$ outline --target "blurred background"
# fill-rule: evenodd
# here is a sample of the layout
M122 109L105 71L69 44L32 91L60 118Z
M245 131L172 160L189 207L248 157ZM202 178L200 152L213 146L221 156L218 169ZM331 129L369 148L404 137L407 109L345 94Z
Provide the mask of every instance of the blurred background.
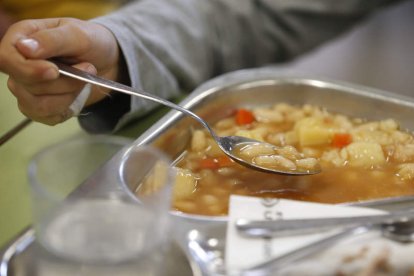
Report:
M312 75L317 75L337 80L341 80L377 88L391 92L402 94L414 97L414 1L408 1L379 12L367 21L336 40L329 43L287 65L283 65L282 70L290 70Z
M38 151L48 145L73 137L86 135L79 127L76 119L71 119L64 124L52 127L36 123L31 123L9 141L0 146L0 248L31 224L31 213L26 168L31 157ZM119 7L126 0L19 0L0 0L0 38L10 25L18 20L33 18L52 17L64 17L68 16L83 19L92 18L109 12ZM16 100L7 87L7 76L0 72L0 137L25 119L18 109Z

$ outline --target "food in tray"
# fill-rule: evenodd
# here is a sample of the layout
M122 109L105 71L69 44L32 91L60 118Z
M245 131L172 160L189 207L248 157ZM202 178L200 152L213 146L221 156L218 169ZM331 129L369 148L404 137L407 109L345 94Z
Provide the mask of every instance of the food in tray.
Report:
M265 168L274 169L281 171L293 171L300 172L319 171L319 164L316 158L312 157L306 157L302 154L298 152L296 148L290 145L279 147L270 144L252 143L245 144L241 143L235 147L232 151L235 155L248 162Z
M218 135L239 135L270 143L280 148L283 153L278 153L288 160L285 166L313 166L317 162L322 168L322 173L309 176L289 176L269 174L250 170L236 163L224 155L207 132L200 129L193 130L192 139L185 153L177 164L177 178L174 191L173 209L187 213L214 216L227 215L229 196L233 194L266 197L272 197L328 203L352 202L380 198L414 194L414 138L412 134L401 129L395 120L386 118L380 121L368 121L361 118L351 118L344 115L329 112L323 108L306 104L302 106L295 106L284 103L278 103L273 106L238 110L231 116L223 119L214 124L214 128ZM269 149L260 149L262 162L269 162L267 155ZM241 149L248 151L252 149Z

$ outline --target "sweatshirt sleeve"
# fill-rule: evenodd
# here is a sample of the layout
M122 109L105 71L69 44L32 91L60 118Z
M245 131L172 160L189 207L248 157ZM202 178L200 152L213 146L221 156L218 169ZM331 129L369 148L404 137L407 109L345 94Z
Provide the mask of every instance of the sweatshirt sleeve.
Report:
M257 67L290 60L349 29L375 10L388 4L389 0L349 0L345 1L319 0L139 0L132 3L109 15L93 20L105 26L113 32L123 53L128 69L131 85L167 99L177 96L182 92L188 92L203 82L217 75L230 71L245 68ZM107 132L117 130L133 119L151 110L155 105L147 100L134 97L107 103L98 103L83 116L79 117L81 124L88 132ZM113 106L118 104L129 105L122 108Z

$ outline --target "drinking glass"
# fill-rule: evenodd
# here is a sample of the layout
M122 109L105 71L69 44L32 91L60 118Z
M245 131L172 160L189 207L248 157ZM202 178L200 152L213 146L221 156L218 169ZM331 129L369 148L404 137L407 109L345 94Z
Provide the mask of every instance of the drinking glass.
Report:
M69 140L49 147L36 154L30 162L28 171L32 197L33 219L37 242L48 252L54 256L72 263L88 267L88 274L93 275L93 267L98 275L108 271L115 273L112 269L126 264L136 270L143 270L141 275L155 275L159 259L156 253L160 251L168 239L169 213L171 189L171 176L170 161L164 154L152 147L132 145L128 139L110 136L96 136ZM131 181L140 183L138 191L130 191L126 185ZM127 157L130 162L120 162ZM138 263L143 265L131 266ZM108 269L101 269L107 265Z

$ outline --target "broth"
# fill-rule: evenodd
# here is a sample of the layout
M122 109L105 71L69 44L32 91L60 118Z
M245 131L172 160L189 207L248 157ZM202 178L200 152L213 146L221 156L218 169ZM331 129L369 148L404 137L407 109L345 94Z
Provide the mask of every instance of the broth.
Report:
M358 118L349 118L343 115L331 113L319 107L310 105L296 106L281 103L273 106L249 110L243 109L243 114L250 112L246 119L240 118L239 111L217 122L213 127L219 135L239 135L267 142L280 147L294 147L306 158L317 159L323 171L317 175L305 176L290 176L270 174L251 170L236 163L224 155L206 131L197 129L193 131L192 141L182 158L177 163L178 173L174 194L174 209L187 213L214 216L226 215L228 210L229 196L232 194L265 197L272 197L326 203L343 203L414 194L414 140L411 133L400 130L398 123L391 119L380 121L368 121Z

